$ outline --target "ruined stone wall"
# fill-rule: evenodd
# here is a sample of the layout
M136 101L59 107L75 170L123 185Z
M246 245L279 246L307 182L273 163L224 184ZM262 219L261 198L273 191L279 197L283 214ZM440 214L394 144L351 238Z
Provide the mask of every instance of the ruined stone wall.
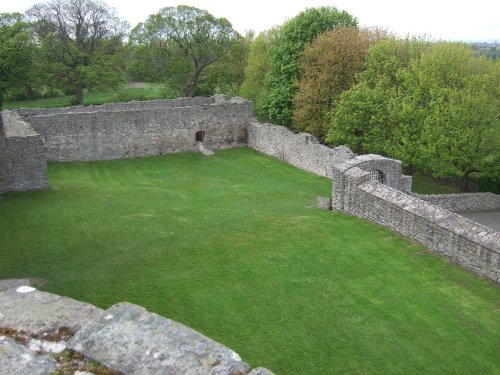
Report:
M25 122L14 112L3 110L1 114L4 126L4 134L0 136L0 193L11 191L16 191L42 189L48 188L48 176L44 145L39 135Z
M420 199L453 212L475 210L491 210L500 209L500 195L487 192L488 193L475 193L453 194L433 195L411 194Z
M169 107L184 107L191 106L215 104L227 100L222 96L214 96L212 97L204 97L182 98L167 100L131 101L133 102L111 103L101 105L79 106L68 107L62 108L42 109L37 108L33 109L21 109L17 111L21 116L26 117L41 115L72 113L84 113L100 111L120 111L134 109L159 109Z
M367 219L391 229L418 242L433 251L437 252L466 269L499 283L500 279L500 233L472 221L447 210L424 201L398 190L370 179L369 173L357 167L348 169L336 168L334 172L334 178L340 182L333 187L333 209L349 213Z
M332 178L332 166L354 157L355 155L350 149L344 146L337 147L332 149L319 143L312 135L305 133L296 134L284 127L270 124L262 124L254 120L249 124L248 131L248 146L269 155L276 157L293 165L299 168L316 174L322 176Z
M100 160L158 155L192 150L196 150L196 131L205 131L204 147L215 149L245 146L247 142L247 126L251 117L251 102L218 96L210 98L185 98L177 100L127 103L92 107L51 110L24 110L20 111L33 128L41 135L47 148L47 160L52 161L75 161Z

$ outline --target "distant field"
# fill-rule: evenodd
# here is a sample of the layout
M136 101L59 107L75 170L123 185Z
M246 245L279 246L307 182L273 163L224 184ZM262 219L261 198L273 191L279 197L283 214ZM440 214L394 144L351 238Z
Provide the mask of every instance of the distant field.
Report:
M500 341L500 291L498 287L463 270L390 231L355 217L314 208L317 195L330 195L331 182L297 169L249 149L217 151L216 156L204 157L197 152L138 159L49 165L51 191L42 192L9 193L0 198L0 277L33 277L46 279L43 289L92 303L104 308L121 301L129 301L186 324L235 350L253 366L266 366L278 374L499 374L498 346Z
M412 191L416 193L423 194L451 194L464 193L459 188L439 179L436 179L430 176L419 173L413 174L412 185Z
M159 86L149 84L139 83L131 83L117 90L103 91L97 91L85 90L84 101L84 105L99 105L114 102L126 102L134 100L149 100L161 98ZM66 107L75 105L75 98L72 94L71 96L66 96L42 99L11 102L4 102L3 108L7 109L32 108L51 108Z

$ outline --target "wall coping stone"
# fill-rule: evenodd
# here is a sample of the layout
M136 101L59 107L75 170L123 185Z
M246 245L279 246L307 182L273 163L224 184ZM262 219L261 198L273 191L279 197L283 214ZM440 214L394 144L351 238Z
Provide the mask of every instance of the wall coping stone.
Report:
M62 336L61 341L56 343L60 348L53 352L59 352L68 347L110 368L129 374L145 375L152 374L215 375L247 374L252 375L273 375L272 371L262 368L251 369L234 351L190 328L182 324L150 312L139 306L126 302L117 304L106 310L100 309L92 305L69 298L37 290L29 286L22 286L0 292L0 327L21 333L27 337L46 337L46 335L60 335L62 329L70 335ZM25 374L49 374L55 371L56 362L46 355L50 351L40 350L38 346L32 347L32 339L24 347L7 336L0 335L0 374L18 375Z

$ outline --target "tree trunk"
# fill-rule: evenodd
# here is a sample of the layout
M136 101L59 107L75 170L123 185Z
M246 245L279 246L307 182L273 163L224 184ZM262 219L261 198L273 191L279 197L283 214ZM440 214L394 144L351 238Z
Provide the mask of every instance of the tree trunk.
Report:
M464 175L462 181L462 190L465 191L469 191L468 187L469 183L469 173L471 172L464 172Z
M4 134L3 123L2 115L3 103L3 94L0 94L0 136L1 138Z
M33 98L34 91L33 88L31 84L26 84L25 87L25 91L26 99L30 100L34 99Z
M77 84L75 92L76 100L78 105L83 105L83 85L84 84L81 83Z
M185 92L185 96L189 97L193 97L195 95L197 88L200 75L201 75L202 69L196 68L195 72L193 76L187 86Z

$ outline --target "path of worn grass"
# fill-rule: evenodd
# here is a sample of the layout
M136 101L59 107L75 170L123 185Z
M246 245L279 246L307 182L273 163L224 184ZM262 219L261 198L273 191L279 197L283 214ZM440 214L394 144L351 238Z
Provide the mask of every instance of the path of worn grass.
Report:
M8 194L0 199L0 277L37 277L47 279L44 289L93 303L105 308L115 303L127 300L184 323L231 347L254 366L265 366L280 374L499 374L500 291L497 287L445 262L387 230L353 217L306 207L314 205L316 195L329 195L331 183L248 149L234 149L220 152L209 158L194 153L130 160L49 165L51 191Z

